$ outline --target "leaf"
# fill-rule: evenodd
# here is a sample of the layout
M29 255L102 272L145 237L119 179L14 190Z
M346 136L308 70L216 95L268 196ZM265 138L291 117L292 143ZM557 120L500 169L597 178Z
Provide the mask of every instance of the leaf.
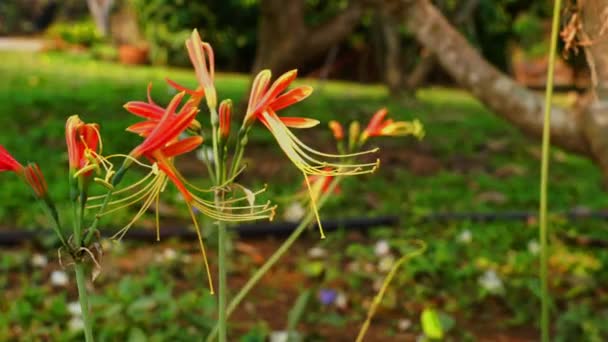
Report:
M443 339L444 333L439 316L435 310L427 308L425 308L421 316L421 321L424 334L428 337L432 339Z

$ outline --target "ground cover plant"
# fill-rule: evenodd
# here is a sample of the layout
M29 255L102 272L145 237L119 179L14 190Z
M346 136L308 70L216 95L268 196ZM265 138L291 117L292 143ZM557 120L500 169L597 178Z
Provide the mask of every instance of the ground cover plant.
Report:
M427 308L435 308L454 321L450 332L459 339L473 334L480 337L512 334L534 339L537 308L531 299L539 295L536 274L537 246L535 222L479 222L421 223L415 220L436 211L489 210L534 210L538 195L528 190L537 186L539 148L485 112L481 106L462 93L440 89L423 90L409 103L390 102L381 88L327 83L321 91L326 96L293 113L326 113L347 108L346 116L363 121L364 116L386 100L392 112L421 117L432 134L422 143L383 142L384 151L399 152L387 162L408 166L404 169L380 169L379 176L366 180L367 184L345 181L334 203L328 203L329 213L339 211L353 215L364 210L371 213L399 213L406 224L403 229L385 229L371 233L372 244L346 229L318 243L312 234L307 247L317 244L327 251L343 244L345 255L321 257L324 262L315 262L304 247L273 275L278 278L303 277L315 296L326 291L347 296L347 305L333 299L311 305L302 319L308 333L329 336L361 321L365 313L361 306L376 293L372 286L387 270L380 262L407 251L407 239L424 237L430 245L425 256L410 261L389 292L377 321L388 334L419 334L418 316ZM109 129L119 136L128 118L125 113L107 108L120 108L124 100L111 89L134 94L133 99L145 96L140 85L151 76L161 83L166 70L146 68L130 72L126 81L121 67L91 62L82 57L5 55L2 74L8 76L2 112L23 114L3 116L3 123L35 141L62 152L64 113L86 112L78 104L90 109L92 116L113 116ZM159 312L181 323L185 329L174 328L153 333L160 339L175 337L185 330L195 335L212 328L192 318L193 311L214 317L214 299L201 294L198 266L185 273L180 265L198 261L191 245L190 253L173 255L173 246L163 246L168 254L150 262L152 267L127 278L102 274L92 300L96 321L102 322L121 315L124 326L111 326L102 332L109 339L141 336L164 322L151 319ZM602 250L584 245L589 237L601 241L605 234L600 225L591 221L569 223L555 216L556 231L551 235L556 247L550 265L552 274L558 274L552 284L559 313L557 336L567 341L583 333L600 341L606 334L602 325L602 266L607 257ZM19 301L2 301L6 319L2 326L4 336L22 338L46 336L79 338L79 333L64 330L72 315L65 306L63 286L35 286L37 280L43 285L58 264L34 271L34 284L29 283L32 260L28 252L12 251L3 254L3 270L22 270L22 275L9 277L7 271L2 273L6 299L18 296ZM577 208L581 211L605 207L598 172L586 161L555 150L550 182L561 185L551 190L551 208L555 211ZM259 295L273 300L252 301L253 310L241 312L244 324L239 331L250 336L267 333L270 328L252 323L268 321L273 331L286 323L274 321L273 303L282 302L287 312L300 289L290 289L283 298L268 289ZM2 136L3 142L14 154L22 154L47 165L58 165L68 157L49 153ZM246 80L229 74L218 78L218 89L245 94ZM18 184L7 180L6 203L20 209ZM248 273L248 266L256 258L240 254L238 272ZM271 143L267 137L260 135L250 138L261 149ZM24 208L19 225L29 225L28 218L35 208ZM78 89L78 94L62 95L60 89L67 83ZM169 279L165 272L183 273L182 283ZM160 99L167 100L174 94L153 89ZM481 320L489 323L487 331L472 323ZM176 308L169 304L174 294L182 304ZM177 80L188 84L186 73L178 72ZM106 148L120 148L122 142L112 140ZM49 169L49 177L59 178L63 172ZM285 179L286 186L292 190L302 186ZM148 250L147 260L155 259L147 246L137 245L138 249ZM32 120L43 120L42 128L29 126ZM405 191L390 191L392 184L401 184ZM295 275L286 271L291 264L298 266ZM343 269L351 270L346 280L339 276ZM141 278L147 282L143 289L136 285ZM572 174L584 174L584 179L572 179ZM128 249L116 253L131 258ZM39 311L49 318L38 320ZM366 201L353 200L353 193ZM34 66L23 65L29 58ZM264 319L255 319L257 310ZM112 281L120 281L118 291ZM66 294L73 301L75 292ZM413 327L401 330L409 322ZM351 104L361 107L353 111ZM330 118L316 117L325 122Z

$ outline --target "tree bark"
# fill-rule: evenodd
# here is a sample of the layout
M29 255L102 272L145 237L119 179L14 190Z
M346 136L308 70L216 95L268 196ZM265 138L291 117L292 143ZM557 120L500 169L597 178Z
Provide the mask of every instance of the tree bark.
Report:
M442 67L452 76L457 83L468 90L497 115L507 120L529 135L538 138L542 137L543 117L543 102L541 97L520 85L488 63L444 17L428 0L401 0L401 15L407 27L415 36L418 42L433 53ZM577 108L567 109L555 106L551 110L552 115L551 126L551 136L553 144L566 150L586 156L595 161L602 169L604 176L608 179L608 117L606 113L606 96L598 90L599 98ZM592 59L596 60L596 71L599 78L608 73L607 64L597 62L607 58L606 45L594 44L588 49ZM608 0L596 0L603 6L586 12L584 22L606 22L604 13ZM585 26L585 32L592 37L597 37L602 25Z
M97 28L99 32L102 36L106 36L110 33L109 17L110 11L113 5L114 0L87 0L87 4Z
M363 11L362 1L351 0L347 8L330 20L316 27L310 27L304 22L305 0L262 0L260 4L261 10L261 17L258 32L258 46L253 67L254 73L262 69L269 69L275 73L283 72L323 55L327 51L351 33L359 22Z

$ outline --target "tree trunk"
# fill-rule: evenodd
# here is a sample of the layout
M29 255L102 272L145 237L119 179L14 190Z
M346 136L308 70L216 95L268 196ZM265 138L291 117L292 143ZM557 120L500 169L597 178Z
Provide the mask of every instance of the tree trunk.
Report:
M87 0L87 4L97 28L99 32L102 36L106 36L110 33L109 17L110 11L113 5L114 0Z
M537 138L542 137L543 117L543 99L533 92L517 84L509 77L490 65L442 15L428 0L401 0L401 15L408 29L415 35L418 42L434 54L440 64L454 79L458 84L467 89L496 114L509 121L527 134ZM602 169L604 176L608 179L608 118L606 111L608 106L607 85L608 73L608 41L605 37L586 49L595 66L595 72L598 76L598 98L576 108L566 109L555 106L552 108L551 135L553 144L566 150L586 156L595 161ZM598 37L606 23L608 0L588 1L583 15L584 31L590 38ZM588 3L594 3L594 9Z
M403 70L401 58L402 57L401 46L399 31L399 21L391 14L389 10L382 8L379 15L380 25L384 42L384 80L392 96L401 95L404 91Z
M362 14L362 6L359 1L351 0L347 8L328 21L316 27L310 27L304 22L305 0L262 0L260 4L261 12L260 24L258 31L258 44L253 69L254 73L262 69L269 69L274 73L280 73L305 63L321 56L351 33L359 22Z

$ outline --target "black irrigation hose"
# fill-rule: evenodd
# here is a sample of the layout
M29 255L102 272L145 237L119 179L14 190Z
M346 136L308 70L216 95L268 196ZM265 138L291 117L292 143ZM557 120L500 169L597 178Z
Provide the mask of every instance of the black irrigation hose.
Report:
M434 213L412 220L411 224L458 221L484 222L507 221L525 221L536 217L536 213L521 211L514 211L510 212L497 212L491 213L469 212ZM298 223L286 222L271 223L265 222L258 222L247 224L243 224L230 228L240 236L246 238L258 238L266 236L286 236L296 229ZM383 226L396 226L400 223L398 216L383 216L370 218L366 217L337 220L323 220L323 226L326 231L334 231L342 227L352 230L366 231L374 227ZM40 236L37 232L16 229L11 231L0 231L0 246L13 246L34 240ZM565 212L557 215L571 221L583 219L593 219L608 220L608 211L591 211L578 209ZM161 238L174 238L188 240L198 238L193 230L182 227L165 228L161 229ZM125 240L148 241L156 241L156 231L148 229L130 229L124 237ZM608 245L608 241L603 242L594 240L589 243L603 246Z
M266 236L287 236L298 227L299 222L279 222L275 223L261 222L243 224L230 228L234 232L244 238L258 238ZM357 218L338 220L323 220L323 227L325 231L333 231L337 230L341 227L348 227L349 230L354 230L365 231L373 227L382 226L396 226L399 222L398 216L382 216L384 217L362 218ZM16 229L12 231L0 231L0 245L5 246L13 246L34 240L41 235L34 232ZM196 240L197 236L194 230L182 227L163 227L161 230L161 239L174 238L185 240ZM147 241L156 241L156 231L149 229L130 229L122 240Z

